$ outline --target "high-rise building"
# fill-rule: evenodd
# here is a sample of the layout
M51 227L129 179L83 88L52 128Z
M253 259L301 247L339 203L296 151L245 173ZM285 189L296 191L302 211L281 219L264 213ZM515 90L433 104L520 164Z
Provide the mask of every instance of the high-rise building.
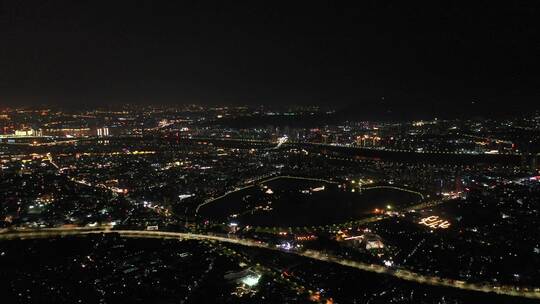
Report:
M109 135L109 131L108 127L105 127L101 128L97 128L97 136L100 137L108 137Z

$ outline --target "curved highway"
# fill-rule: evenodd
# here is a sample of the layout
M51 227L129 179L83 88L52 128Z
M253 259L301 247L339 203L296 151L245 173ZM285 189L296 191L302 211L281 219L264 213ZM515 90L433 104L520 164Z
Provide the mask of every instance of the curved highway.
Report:
M456 288L465 290L481 292L492 292L497 294L538 299L540 299L540 287L536 288L529 288L517 286L503 285L496 285L489 283L469 283L461 281L416 273L411 271L386 267L381 265L371 264L344 259L321 252L310 250L303 251L286 251L289 253L313 259L337 264L358 269L364 271L390 275L397 278L422 284L437 286ZM29 229L0 230L0 240L49 238L51 237L110 233L116 233L123 237L140 238L167 239L182 239L215 241L279 251L281 250L269 244L258 241L247 239L231 238L212 235L158 231L124 230L113 230L109 228L81 228L52 228L35 230Z

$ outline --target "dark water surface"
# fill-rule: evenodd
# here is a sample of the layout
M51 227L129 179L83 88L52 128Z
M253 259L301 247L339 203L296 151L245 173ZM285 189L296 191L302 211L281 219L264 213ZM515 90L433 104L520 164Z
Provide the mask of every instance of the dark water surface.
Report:
M338 185L319 181L304 180L289 178L280 178L275 180L230 194L203 207L200 211L200 215L214 220L225 221L236 221L244 225L267 226L307 226L340 223L365 217L376 208L385 208L388 204L394 208L412 205L420 201L420 197L415 194L401 190L384 188L352 192L339 187ZM313 191L313 189L325 186L323 191ZM271 194L267 193L268 189L273 190ZM235 213L237 217L229 217ZM257 208L257 206L266 208Z

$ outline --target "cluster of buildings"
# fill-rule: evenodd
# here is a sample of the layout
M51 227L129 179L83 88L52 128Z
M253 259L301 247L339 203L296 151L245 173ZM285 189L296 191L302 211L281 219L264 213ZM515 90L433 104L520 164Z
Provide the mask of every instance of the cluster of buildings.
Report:
M458 280L531 286L540 280L540 273L528 265L540 263L540 241L534 232L538 226L540 193L537 138L531 130L540 130L540 119L533 118L496 121L440 120L400 122L345 122L312 126L277 123L282 119L301 120L305 117L333 115L329 110L307 107L280 111L261 108L187 106L183 109L163 108L130 108L68 112L48 110L3 110L0 119L0 228L98 227L105 225L116 229L161 230L209 233L230 237L254 239L273 244L283 251L317 250L344 258ZM323 203L336 206L337 197L326 197L335 188L348 195L362 195L367 187L397 187L422 197L417 207L411 205L395 210L389 202L359 215L357 220L344 223L305 224L281 228L281 218L266 217L282 207L277 202L287 191L306 201L324 197ZM278 277L295 286L324 286L335 288L328 278L301 267L296 272L290 269L279 275L248 267L217 275L229 288L227 295L255 299L269 291L259 287L265 279L271 288L282 288L269 277ZM136 264L140 262L159 273L166 270L159 267L168 257L157 254L151 257L135 254L130 265L113 262L113 276L99 286L104 290L121 290L114 277L154 285L143 278L159 279ZM284 190L275 185L261 182L277 176L300 176L306 180L331 181ZM313 299L331 298L339 292L313 288L309 293ZM210 216L201 211L224 197L234 197L227 206L217 205ZM206 252L207 262L200 272L212 275L212 254L222 249ZM264 219L261 225L241 223L248 217ZM276 257L265 257L265 262L275 266L283 261ZM187 281L204 282L203 275L193 274ZM236 199L233 195L243 188L249 191ZM404 296L410 289L395 290L395 295ZM190 258L194 253L182 248L187 255L173 258ZM195 285L185 285L186 290L197 289ZM290 299L304 295L294 291ZM359 202L349 199L347 207ZM84 260L85 269L92 263ZM325 266L315 265L322 272Z

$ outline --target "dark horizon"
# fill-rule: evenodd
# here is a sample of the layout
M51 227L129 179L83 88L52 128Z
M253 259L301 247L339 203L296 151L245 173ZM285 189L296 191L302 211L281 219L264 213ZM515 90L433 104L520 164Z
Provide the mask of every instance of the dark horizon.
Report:
M0 9L1 37L5 44L0 53L0 105L24 105L103 106L126 103L145 104L206 104L265 105L311 104L332 106L363 114L368 111L413 117L417 116L462 115L470 111L472 115L496 116L515 112L536 110L540 84L538 73L539 29L536 20L538 7L532 4L515 3L498 6L486 1L466 5L446 4L413 5L408 4L384 4L374 1L358 7L341 6L326 2L306 5L297 4L277 7L275 3L241 4L222 4L215 6L203 6L197 3L131 3L38 1L5 3Z
M188 109L194 106L201 106L205 109L227 107L231 108L240 107L247 107L253 109L263 109L267 111L273 111L284 112L304 108L319 107L319 113L329 112L322 116L318 114L316 118L306 116L307 121L312 121L307 125L333 124L348 121L371 121L402 122L414 120L430 120L434 119L457 120L514 119L518 117L529 117L538 113L540 108L534 105L514 103L489 105L474 103L468 105L460 104L450 104L446 106L431 105L419 106L412 106L408 104L391 104L379 101L373 101L361 104L336 105L326 104L276 104L204 103L148 103L140 102L136 103L82 104L70 103L66 104L56 103L27 104L23 105L19 104L3 105L0 110L13 109L24 109L33 110L50 109L54 111L66 111L76 113L98 110L138 109L151 108ZM281 115L284 120L281 124L296 123L297 117L293 118Z

